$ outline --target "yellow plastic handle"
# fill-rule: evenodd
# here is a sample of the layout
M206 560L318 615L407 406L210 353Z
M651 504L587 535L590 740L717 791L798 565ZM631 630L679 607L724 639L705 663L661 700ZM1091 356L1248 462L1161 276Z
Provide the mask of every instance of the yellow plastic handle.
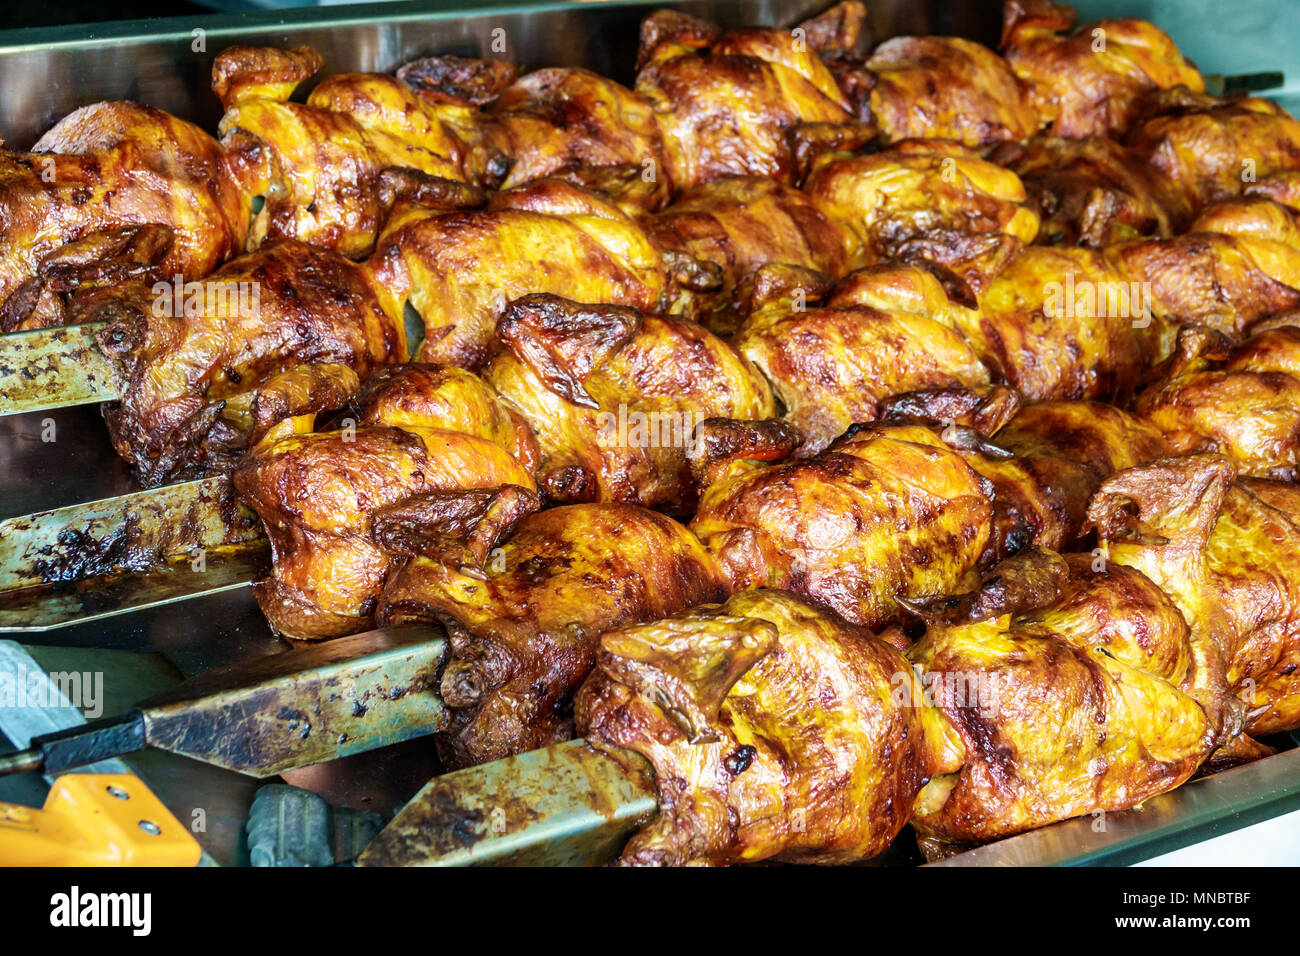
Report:
M195 866L201 855L200 845L138 777L126 774L64 774L56 779L41 810L0 802L0 866Z

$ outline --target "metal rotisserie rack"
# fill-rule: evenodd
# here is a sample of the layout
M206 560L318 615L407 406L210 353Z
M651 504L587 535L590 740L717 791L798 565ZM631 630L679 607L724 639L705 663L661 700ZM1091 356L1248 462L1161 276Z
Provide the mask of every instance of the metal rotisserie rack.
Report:
M335 806L336 847L349 812L392 817L442 770L426 734L447 718L429 689L443 647L436 627L417 635L379 632L296 649L273 633L247 584L268 561L257 519L219 480L187 483L143 513L131 496L139 490L127 464L113 450L98 407L86 404L0 417L0 635L0 662L54 672L104 675L100 711L117 722L110 739L83 741L104 767L137 774L181 822L201 814L206 824L196 835L208 862L244 866L251 860L247 822L260 781L242 771L254 766ZM27 149L57 120L89 102L130 98L215 131L222 110L209 85L214 57L231 45L312 46L324 59L316 79L344 72L386 72L431 54L495 57L504 36L507 58L523 67L582 66L631 86L634 80L639 23L664 5L732 27L794 24L825 9L826 0L764 0L754 3L515 3L486 0L457 7L443 3L381 4L21 31L0 36L0 128L6 148ZM1279 753L1184 785L1135 809L1109 814L1102 829L1090 815L1041 828L947 858L942 865L1130 864L1300 809L1300 738L1283 734L1268 741ZM456 863L605 863L655 805L643 787L561 753L554 763L525 758L500 770L531 814L545 816L552 836L541 846L516 845L487 809L458 822L489 830L464 842ZM997 46L1002 3L881 0L869 4L871 36L959 35ZM165 578L121 573L139 547L179 558ZM0 779L0 798L39 805L45 786L31 773ZM924 861L907 829L875 865L918 865ZM581 806L555 804L555 782L585 772L590 791ZM10 739L74 729L32 718L26 728L0 727ZM419 862L409 839L387 845L379 863ZM366 724L357 698L382 686L390 698ZM282 742L294 720L317 749ZM295 680L307 653L320 667L312 683ZM173 519L184 512L201 517L178 530ZM79 382L90 396L103 382ZM250 724L250 708L267 716ZM67 765L86 764L80 752Z

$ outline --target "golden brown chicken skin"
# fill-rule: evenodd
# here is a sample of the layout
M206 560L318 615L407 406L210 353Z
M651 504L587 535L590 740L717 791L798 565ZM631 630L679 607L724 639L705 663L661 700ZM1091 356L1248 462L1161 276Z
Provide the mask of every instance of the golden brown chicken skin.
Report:
M776 415L773 392L760 373L728 344L693 322L669 317L646 316L629 309L606 306L586 306L552 295L529 295L510 304L497 329L505 348L484 371L484 376L508 404L530 424L543 455L537 474L539 488L555 502L614 501L689 515L698 495L689 462L697 454L696 428L708 419L751 421Z
M407 359L405 329L392 302L365 269L336 254L293 240L278 240L227 264L192 289L165 284L158 290L137 289L96 302L85 319L109 323L97 336L102 350L122 363L124 385L121 400L106 407L105 415L116 450L132 464L145 485L231 466L248 446L283 418L341 408L356 392L360 379L378 366Z
M1241 234L1198 231L1166 239L1150 239L1119 243L1106 248L1105 255L1112 266L1130 280L1148 300L1154 317L1182 325L1199 325L1222 333L1236 341L1258 320L1300 308L1300 250L1269 237L1261 237L1242 230ZM1218 222L1231 229L1237 225Z
M865 65L875 79L869 94L870 115L879 127L881 141L888 144L911 138L950 139L971 148L1031 138L1041 125L1023 87L1007 63L993 51L976 42L959 37L905 36L888 39L875 48Z
M1039 229L1039 217L1017 175L983 159L970 150L950 142L910 140L873 154L825 157L803 186L822 213L850 229L861 246L861 264L872 265L891 259L932 262L956 274L975 292L979 292L1023 244L1033 243Z
M821 452L854 423L876 420L883 399L916 390L954 388L989 389L990 374L961 330L953 312L958 309L932 274L918 267L886 263L850 274L819 308L782 301L763 306L748 319L734 340L737 349L760 369L773 386L789 420L797 426L803 440L796 453L806 457Z
M1172 350L1174 334L1160 305L1160 293L1111 264L1102 252L1079 246L1031 246L1024 248L992 282L980 298L978 318L964 329L989 369L1032 399L1079 399L1123 401Z
M857 148L872 139L874 127L853 117L832 73L811 44L800 41L794 31L767 29L744 30L720 36L715 26L680 14L668 12L654 15L643 24L635 90L652 105L664 136L671 179L677 189L686 189L722 176L760 175L791 185L803 178L812 157L825 150Z
M1148 236L1165 237L1182 228L1190 216L1190 207L1181 193L1153 171L1147 163L1113 140L1101 136L1075 139L1039 137L1024 143L1002 144L987 158L1016 172L1042 216L1036 243L1050 245L1082 245L1099 249L1116 242Z
M512 455L531 474L537 467L540 455L536 440L526 420L504 403L494 389L480 377L462 369L425 363L404 363L379 368L363 383L355 402L357 409L356 425L391 425L398 428L435 426L479 436L499 445Z
M1249 193L1277 191L1280 199L1292 194L1295 177L1300 171L1300 124L1275 103L1266 99L1217 100L1174 91L1171 95L1153 100L1151 108L1155 115L1135 127L1125 141L1184 195L1195 213L1218 200Z
M329 77L315 87L303 104L289 101L294 88L318 71L323 61L309 46L287 51L270 48L234 47L217 56L213 69L213 87L226 111L218 130L246 199L261 195L265 202L253 222L249 238L250 249L271 238L298 238L357 259L370 252L386 211L380 175L386 168L404 168L436 179L493 185L501 180L507 167L500 148L487 137L476 106L429 95L397 78L381 74L342 74ZM474 192L469 190L457 205L473 203Z
M1124 565L1142 571L1170 596L1194 630L1208 634L1223 656L1230 691L1248 707L1245 730L1252 735L1263 735L1300 727L1300 506L1300 498L1293 485L1254 479L1234 481L1235 470L1230 460L1213 454L1162 460L1111 476L1089 505L1089 518L1107 548L1110 565Z
M720 178L687 191L658 215L645 220L646 227L663 249L718 268L723 279L717 289L700 291L684 288L667 311L700 321L722 334L733 333L767 278L766 269L775 278L784 269L824 274L828 280L840 277L858 262L860 245L848 228L817 209L807 194L765 177L742 176Z
M310 432L311 420L284 423L243 460L232 477L242 497L259 513L271 541L274 561L271 577L255 584L255 594L274 629L294 639L322 639L373 628L377 603L395 560L371 535L372 520L379 510L425 494L512 485L523 495L531 495L536 446L526 425L507 409L487 384L465 370L413 364L385 367L367 380L350 412L333 431Z
M485 210L440 214L414 202L397 208L381 238L372 262L378 279L420 314L426 335L418 353L420 360L479 370L499 348L494 329L508 302L531 293L554 293L582 302L615 304L654 313L671 278L662 252L645 230L607 199L566 181L543 180L496 194Z
M1195 93L1203 93L1206 85L1195 65L1184 57L1169 36L1149 22L1133 18L1104 19L1073 31L1078 15L1072 7L1049 0L1008 0L1004 8L1002 50L1011 68L1026 87L1030 104L1051 135L1070 138L1122 136L1141 115L1145 93L1182 86Z
M580 692L575 708L578 728L593 744L637 750L654 764L659 795L659 814L623 848L623 865L721 865L765 860L828 864L862 861L882 852L900 832L926 779L945 768L943 740L933 740L918 681L901 652L867 631L783 591L743 591L723 605L697 609L658 622L609 631L602 637L595 670Z
M601 632L670 615L690 606L725 599L726 589L716 562L686 528L667 517L635 506L602 503L564 506L528 514L537 503L508 488L497 494L426 496L386 510L375 518L375 538L391 551L411 558L387 585L379 613L382 621L440 620L448 630L452 649L439 681L442 699L454 711L452 726L438 738L445 765L460 768L572 738L572 696L590 671Z
M71 319L64 295L82 286L113 286L147 274L170 281L178 274L187 279L199 279L242 248L251 210L247 197L241 196L218 142L200 128L156 109L130 102L105 102L82 107L55 124L27 154L0 150L0 331L66 324Z
M1180 334L1178 350L1161 379L1139 396L1136 410L1166 435L1172 449L1178 453L1215 452L1231 458L1241 475L1294 480L1300 475L1300 326L1288 323L1261 330L1233 348L1223 336L1200 327L1185 327Z
M718 557L734 588L768 587L792 590L862 626L879 627L902 616L901 599L921 600L951 593L975 566L988 542L992 520L991 486L931 430L920 425L869 426L852 431L820 455L807 461L766 466L745 458L745 452L700 461L709 479L691 527Z
M1070 817L1127 809L1187 781L1212 751L1239 729L1241 707L1228 699L1217 648L1185 621L1178 608L1153 581L1133 568L1112 565L1097 573L1093 556L1039 552L1007 563L992 574L962 620L934 624L907 656L924 670L928 697L958 737L964 756L958 772L934 776L920 796L912 823L925 842L982 843ZM1015 587L1016 564L1030 560L1045 565L1029 587Z
M664 138L649 101L615 81L581 68L549 68L526 74L503 92L491 107L491 115L504 131L512 164L502 188L509 188L550 176L570 178L621 197L630 197L635 204L651 211L662 206L674 192Z

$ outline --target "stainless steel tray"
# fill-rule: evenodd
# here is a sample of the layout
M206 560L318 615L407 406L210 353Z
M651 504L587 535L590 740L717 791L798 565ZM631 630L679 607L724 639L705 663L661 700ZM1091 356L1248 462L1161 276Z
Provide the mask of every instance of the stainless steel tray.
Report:
M630 83L639 22L645 14L667 4L637 2L521 3L486 0L475 4L415 3L396 8L382 4L262 12L0 32L0 137L12 148L28 147L54 121L79 106L104 99L137 99L214 129L220 109L208 86L215 54L231 44L313 45L326 59L323 74L351 70L387 71L412 58L437 53L507 57L527 67L579 64ZM947 863L1129 863L1300 808L1300 753L1291 752L1186 787L1150 802L1141 810L1112 815L1113 825L1100 835L1084 820L1067 822L955 857ZM79 652L88 660L105 650L158 652L185 675L287 648L270 631L249 590L243 589L22 639L45 646L32 652L73 666ZM111 450L98 410L84 407L0 419L0 518L125 493L133 488L127 468ZM295 772L291 782L317 791L332 803L383 812L397 809L437 768L428 741L415 742ZM245 860L238 821L253 797L249 781L168 755L144 755L131 762L182 817L193 807L220 807L224 824L198 836L214 860L227 864ZM996 43L1001 1L873 0L869 4L875 40L912 32L953 34ZM765 0L746 4L708 0L671 5L729 26L792 23L826 8L829 0ZM105 678L121 681L120 705L131 703L132 655L124 655ZM56 442L41 441L46 419L54 421ZM506 38L506 53L491 53L493 36ZM904 850L888 856L916 863L917 856Z

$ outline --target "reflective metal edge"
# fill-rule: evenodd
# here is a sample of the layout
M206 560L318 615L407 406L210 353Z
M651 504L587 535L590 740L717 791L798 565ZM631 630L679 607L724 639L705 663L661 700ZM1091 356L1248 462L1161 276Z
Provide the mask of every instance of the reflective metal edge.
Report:
M933 866L967 866L1130 865L1300 808L1300 748L1187 783L1180 788L1147 801L1141 808L1073 819L1002 840L928 865Z

